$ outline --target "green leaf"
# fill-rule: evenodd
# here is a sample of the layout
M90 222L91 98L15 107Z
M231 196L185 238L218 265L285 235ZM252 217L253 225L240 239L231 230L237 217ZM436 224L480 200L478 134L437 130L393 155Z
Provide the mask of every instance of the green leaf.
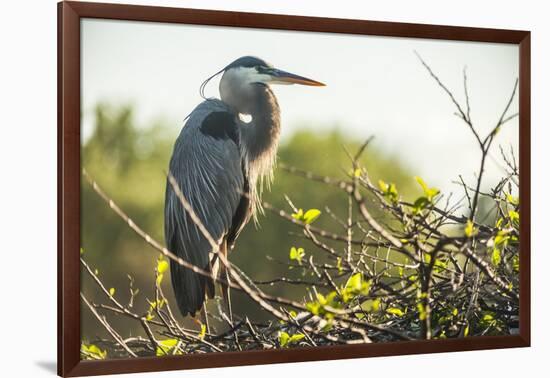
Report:
M150 304L150 308L152 309L156 309L158 307L159 309L163 307L166 302L166 300L164 299L160 299L155 302L149 302Z
M436 259L434 266L434 270L438 273L440 273L444 271L447 267L448 263L448 261L443 261L439 259Z
M106 351L102 351L100 348L95 345L91 344L88 349L91 353L95 353L104 356L106 356Z
M510 220L514 223L518 225L519 225L520 217L519 213L517 211L511 210L508 213Z
M381 301L380 298L377 298L373 300L367 300L365 301L360 305L361 309L367 312L378 312L380 308Z
M159 309L161 309L164 305L166 302L166 300L164 299L160 299L154 302L148 301L150 305L150 307L147 314L146 319L148 321L152 320L155 316L154 317L153 311L158 308Z
M380 179L381 180L378 180L379 189L383 192L385 193L386 192L388 188L388 184L384 182L384 181Z
M345 289L350 290L360 290L362 281L362 274L360 273L355 273L350 277L346 283L345 288Z
M323 305L323 306L327 304L328 302L327 298L322 294L320 293L316 293L316 297L319 304Z
M290 336L287 332L281 331L279 333L279 343L281 347L286 347L287 343L288 344L290 337Z
M436 188L430 188L426 193L427 196L429 201L431 202L435 196L439 194L440 192L440 190Z
M279 343L282 348L287 347L292 344L296 343L301 340L306 336L304 334L298 333L291 335L290 336L287 332L281 331L279 333Z
M493 248L492 254L491 258L493 265L498 266L501 262L501 253L500 249L496 248Z
M114 289L113 287L109 289L109 294L112 296L114 296L115 292L115 287Z
M372 311L377 312L380 310L380 306L381 300L380 298L376 298L372 303Z
M292 214L292 217L298 221L300 221L306 224L310 224L314 222L320 215L321 211L317 209L311 209L305 212L301 209L300 208L297 212Z
M306 309L314 315L320 315L321 311L321 307L320 303L316 302L309 302L307 303L306 304Z
M494 245L497 247L506 247L510 238L510 237L507 233L503 231L499 231L495 237L494 240Z
M430 202L427 197L422 196L422 197L417 198L413 204L413 214L416 215L420 214L430 203Z
M388 200L393 203L397 202L399 197L398 192L394 183L386 184L383 180L379 180L378 184L380 189L383 193L387 200Z
M395 307L391 307L386 310L387 313L400 317L402 317L405 313L400 309Z
M519 260L519 256L518 255L514 255L512 259L512 267L515 273L519 272L520 264Z
M342 300L346 303L353 299L358 295L368 295L370 289L371 281L365 281L363 277L362 273L355 273L348 279L345 285L341 291Z
M107 351L104 351L100 349L100 348L93 344L87 345L83 343L81 345L81 351L87 359L105 359L107 356Z
M510 194L506 194L506 201L512 205L514 206L518 206L519 204L519 198L517 197L515 197Z
M320 210L316 209L310 209L304 214L303 218L304 223L309 224L310 224L313 222L320 216L321 212Z
M430 203L433 201L434 197L440 193L440 190L436 188L429 188L427 184L425 183L423 179L418 176L415 176L416 181L418 182L422 189L426 198Z
M198 335L199 339L203 340L206 334L206 330L207 330L206 324L201 324L201 330L199 334Z
M157 272L160 274L162 274L168 270L169 264L168 262L164 260L159 260L157 264Z
M302 221L304 213L302 209L299 209L297 212L292 214L292 217L297 220L300 221Z
M468 220L464 229L464 234L469 238L474 236L477 235L478 231L474 224L471 220Z
M339 257L337 259L337 265L338 273L341 274L343 272L342 259L343 258Z
M291 247L289 254L290 261L291 260L295 260L301 265L303 257L305 256L305 252L303 248L301 248Z
M290 338L288 342L290 344L295 343L301 340L305 337L305 335L300 333L296 333L298 334L293 334Z
M415 176L415 179L421 187L424 192L428 191L428 187L426 183L425 183L423 179L418 176Z
M178 344L178 339L164 339L166 340L162 340L158 341L158 346L156 349L156 356L159 356L168 355L168 353L173 354L182 354L182 352L178 349L176 353L172 353Z
M325 306L329 306L333 308L340 308L341 306L337 299L338 294L336 291L332 291L325 296L320 293L316 293L316 301L306 303L306 307L312 314L317 315L324 316L329 318L333 315L325 309Z

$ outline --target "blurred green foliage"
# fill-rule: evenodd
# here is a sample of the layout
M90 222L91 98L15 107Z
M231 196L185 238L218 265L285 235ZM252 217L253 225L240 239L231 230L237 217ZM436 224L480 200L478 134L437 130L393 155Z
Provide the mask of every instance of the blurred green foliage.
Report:
M163 213L166 172L174 143L180 128L160 123L147 127L137 127L134 121L132 107L115 107L103 104L95 108L95 127L91 136L82 145L81 164L120 207L139 225L153 237L163 243ZM113 288L113 293L120 302L128 303L131 299L128 274L133 279L133 292L140 292L133 300L133 308L138 313L146 313L150 306L149 300L154 300L153 290L158 253L133 232L98 196L86 182L82 179L81 220L81 243L86 260L98 273L107 288ZM300 260L309 258L312 244L299 236L289 234L299 230L275 214L266 211L265 216L260 216L258 228L251 223L243 231L230 258L234 263L255 280L267 280L299 273L288 270L289 254L292 247L303 248ZM349 172L350 162L346 150L353 154L364 140L346 135L337 130L310 127L301 129L282 141L278 155L278 162L323 175L343 178L355 172ZM277 168L271 190L265 192L263 199L278 208L294 213L283 196L287 195L297 207L303 209L319 209L321 213L314 226L339 231L341 226L327 214L326 207L343 220L347 218L348 204L346 194L320 183L308 181ZM386 155L376 148L376 142L370 144L361 161L373 182L383 179L399 191L399 195L410 198L418 196L419 190L411 172L395 157ZM82 334L84 340L106 335L97 321L85 309L82 313ZM234 312L258 318L267 316L241 295L235 295L233 301ZM305 292L304 287L277 285L264 290L298 300ZM115 316L110 323L123 333L143 334L137 326ZM83 272L82 289L91 300L102 295L93 282ZM174 302L169 278L162 282L168 301ZM372 200L372 211L375 216L381 216L378 202ZM322 259L322 255L316 252L315 259Z

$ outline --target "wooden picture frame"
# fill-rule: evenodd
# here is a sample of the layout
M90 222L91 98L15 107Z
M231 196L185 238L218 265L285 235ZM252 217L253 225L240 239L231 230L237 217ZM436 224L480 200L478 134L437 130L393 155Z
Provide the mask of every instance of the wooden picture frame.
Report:
M160 7L76 2L60 2L58 6L58 375L63 376L74 376L184 369L336 359L518 347L530 346L530 53L530 32L524 31L337 19ZM520 228L520 303L519 334L511 336L484 336L472 338L442 339L426 341L410 341L386 343L261 351L232 352L164 357L160 358L116 359L101 361L81 361L80 356L80 264L79 259L80 237L80 197L81 177L80 154L80 84L80 21L84 18L92 18L235 27L400 37L516 44L519 48L519 100L520 148L519 152L520 180L520 202L522 217Z

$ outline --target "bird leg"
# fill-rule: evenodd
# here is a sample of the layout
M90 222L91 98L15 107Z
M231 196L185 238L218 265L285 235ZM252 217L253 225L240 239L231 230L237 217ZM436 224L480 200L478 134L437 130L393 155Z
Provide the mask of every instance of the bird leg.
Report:
M201 317L201 323L205 325L207 333L211 334L210 330L208 316L208 314L206 306L206 300L205 300L200 311Z
M229 318L231 325L233 325L233 318L231 302L230 288L228 285L224 285L222 294L227 307L227 310ZM230 279L228 274L226 274L226 279L229 284L230 280Z
M224 281L221 285L222 295L225 303L227 307L227 313L230 327L233 328L234 327L232 310L231 299L230 287L231 281L228 269L224 264L220 264L220 275ZM220 247L220 253L222 253L225 258L225 261L229 262L227 258L228 252L227 240L224 240ZM233 332L235 343L239 350L242 350L239 344L239 340L236 329Z
M222 294L224 301L226 305L230 323L233 327L233 319L231 302L230 287L230 279L228 271L226 267L222 263L220 267L221 274L221 278L228 283L221 283ZM227 242L225 239L222 243L220 250L220 253L222 253L226 261L228 261L227 258L228 253L227 246Z

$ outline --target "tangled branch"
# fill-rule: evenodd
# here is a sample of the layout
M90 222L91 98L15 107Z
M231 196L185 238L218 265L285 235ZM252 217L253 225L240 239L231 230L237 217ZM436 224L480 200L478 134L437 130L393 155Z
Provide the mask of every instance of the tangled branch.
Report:
M160 254L154 274L154 297L147 312L138 313L131 306L137 292L130 281L131 303L120 303L81 256L82 269L95 283L105 300L97 304L81 293L82 302L111 337L82 344L81 357L95 359L108 357L127 357L277 348L395 341L514 333L518 326L519 226L518 171L514 156L508 156L500 149L507 168L506 176L488 193L481 192L487 157L500 128L518 114L508 114L518 86L517 79L505 108L488 135L482 137L471 120L466 70L463 71L465 107L417 53L423 66L456 107L457 114L471 132L480 151L480 165L475 184L469 187L460 176L468 208L468 216L456 214L463 206L459 203L452 205L439 191L416 177L423 195L411 201L403 198L394 184L381 181L374 185L361 159L372 138L363 143L354 154L349 153L350 171L344 179L324 176L295 167L282 166L283 171L345 194L347 214L342 217L329 209L325 209L337 232L312 225L321 212L315 208L305 212L296 207L291 198L286 197L289 209L281 209L265 202L262 207L294 226L297 246L290 250L289 261L275 261L301 273L304 278L274 277L268 280L256 281L218 252L218 246L195 213L170 173L168 179L183 206L229 274L227 281L191 264L170 251L133 221L84 169L83 176L99 196L140 238ZM186 329L177 320L162 290L161 282L168 267L168 259L213 281L220 282L246 294L258 307L270 314L271 321L259 322L237 312L232 323L220 304L208 317L229 328L208 327L197 320L198 329ZM109 316L121 316L140 325L145 336L124 338L111 324ZM267 294L261 287L295 285L303 294L301 301ZM494 211L482 215L480 208L481 197L490 202ZM298 244L303 242L312 244L308 256ZM382 210L383 217L376 217L373 209Z

